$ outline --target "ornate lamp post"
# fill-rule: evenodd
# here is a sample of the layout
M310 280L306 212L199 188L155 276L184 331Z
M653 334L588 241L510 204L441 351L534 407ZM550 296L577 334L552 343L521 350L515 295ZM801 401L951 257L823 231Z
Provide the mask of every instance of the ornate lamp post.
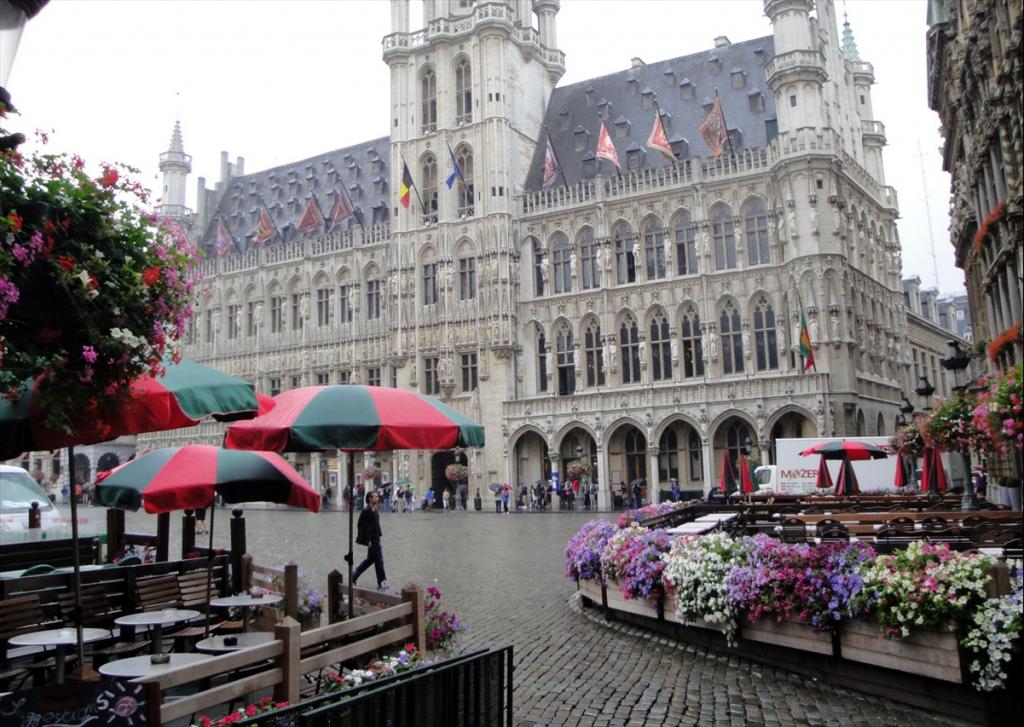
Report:
M967 381L965 381L965 371L970 362L970 356L960 350L959 344L954 340L949 340L947 353L940 363L943 368L952 372L954 377L953 391L962 391L967 388ZM973 511L978 509L973 484L971 480L970 455L966 447L959 451L961 456L966 478L962 488L961 510L966 511Z
M921 374L918 379L917 385L915 388L915 393L925 399L925 410L930 409L929 403L929 399L936 389L928 380L926 374Z

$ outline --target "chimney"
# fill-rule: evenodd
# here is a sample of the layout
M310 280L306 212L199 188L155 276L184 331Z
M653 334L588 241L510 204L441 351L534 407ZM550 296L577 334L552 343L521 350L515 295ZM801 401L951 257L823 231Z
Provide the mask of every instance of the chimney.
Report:
M722 35L715 38L714 41L714 47L719 48L729 46L732 44L727 36Z
M633 57L631 60L631 68L640 68L645 67L646 64L643 62L641 58L637 57Z

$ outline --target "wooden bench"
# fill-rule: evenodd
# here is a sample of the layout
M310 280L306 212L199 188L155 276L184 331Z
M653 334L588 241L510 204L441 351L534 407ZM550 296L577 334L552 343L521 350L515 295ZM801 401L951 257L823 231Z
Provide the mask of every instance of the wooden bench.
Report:
M81 586L81 604L82 626L101 628L116 633L118 628L114 620L127 612L128 595L125 591L123 579L119 579L98 583ZM124 640L113 636L109 639L92 644L93 666L97 668L109 660L137 655L149 645L149 641L138 641ZM75 626L75 598L73 592L66 592L59 595L60 610L64 625Z
M50 613L42 607L37 596L28 595L0 601L0 686L31 672L35 682L39 682L44 671L57 666L54 657L35 658L42 652L34 647L28 647L11 651L8 643L11 638L24 634L60 627L61 623L55 614ZM72 662L74 657L69 655L67 662Z
M36 541L0 545L0 572L15 571L22 571L38 564L48 564L58 568L74 566L74 542L70 539L48 539ZM79 540L79 556L81 565L100 563L100 546L99 539L86 537Z

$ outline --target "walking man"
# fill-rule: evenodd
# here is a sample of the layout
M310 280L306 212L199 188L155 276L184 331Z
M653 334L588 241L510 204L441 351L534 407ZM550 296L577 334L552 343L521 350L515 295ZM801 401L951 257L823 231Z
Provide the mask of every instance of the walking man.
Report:
M373 564L379 590L386 590L390 587L386 578L381 541L382 537L379 515L377 509L380 502L380 495L376 490L366 493L366 506L362 511L358 519L356 543L368 547L366 558L354 569L351 582L356 583L360 575Z

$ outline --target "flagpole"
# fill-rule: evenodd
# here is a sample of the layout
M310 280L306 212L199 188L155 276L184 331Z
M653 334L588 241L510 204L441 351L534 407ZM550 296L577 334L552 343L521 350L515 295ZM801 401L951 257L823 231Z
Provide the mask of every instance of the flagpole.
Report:
M365 226L362 219L362 215L356 211L356 208L347 192L343 183L340 188L341 192L345 199L348 207L351 211L352 214L356 219L362 231L364 244L366 241L366 235ZM334 226L335 223L332 223L332 231Z
M656 110L657 118L657 122L663 133L663 135L665 131L664 124L662 120L662 112L660 108L660 104L658 103L656 94L652 94ZM673 157L673 162L678 163L678 159L673 152L672 159ZM666 141L668 141L666 133L665 137Z
M457 161L454 156L450 143L445 142L450 154L450 157L452 161L456 171L459 179L462 183L463 187L468 191L468 186L462 174L461 169Z
M800 310L801 324L801 338L802 340L803 333L806 328L806 317L802 303L802 300L799 291L799 283L797 283L796 295L798 304ZM813 349L811 349L811 362L814 372L817 373L816 362L813 356ZM802 368L805 367L802 360ZM808 332L808 341L809 339L809 330ZM803 361L803 356L801 356L801 357Z
M558 172L562 179L565 188L568 194L569 190L566 178L564 174L563 169L554 146L548 125L544 124L544 129L547 135L547 140L548 146L551 150L553 156L558 167Z
M715 89L716 98L719 102L719 110L721 117L723 128L725 129L730 150L730 155L735 156L735 151L732 142L731 137L728 132L727 122L725 118L717 86Z
M421 214L426 215L427 213L417 186L413 180L411 187L415 192L419 203L421 208ZM404 153L400 152L400 157L403 163L403 169L408 168L408 164L404 157ZM410 175L411 178L411 172Z

